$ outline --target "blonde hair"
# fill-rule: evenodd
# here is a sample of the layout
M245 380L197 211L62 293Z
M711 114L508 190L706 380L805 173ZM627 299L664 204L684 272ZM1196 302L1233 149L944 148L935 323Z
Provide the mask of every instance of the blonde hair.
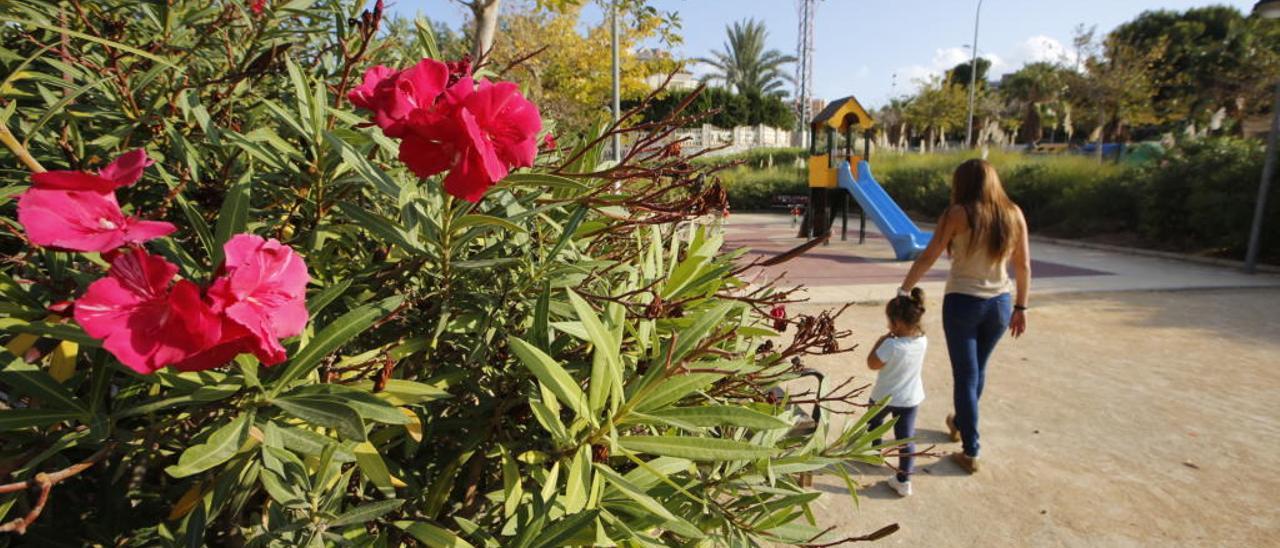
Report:
M953 174L951 189L951 205L961 207L965 211L971 236L968 251L972 253L980 248L985 249L994 262L1009 256L1015 243L1018 229L1018 208L1008 197L993 166L987 161L980 159L971 159L958 166Z

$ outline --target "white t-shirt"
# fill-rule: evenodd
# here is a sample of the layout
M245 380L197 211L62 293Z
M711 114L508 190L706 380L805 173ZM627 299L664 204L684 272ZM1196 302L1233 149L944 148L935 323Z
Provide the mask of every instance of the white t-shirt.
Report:
M886 339L876 351L876 355L885 365L879 372L870 398L878 403L887 397L892 398L888 405L896 407L915 407L924 401L925 395L922 379L922 369L927 347L927 338L923 335L916 337L897 337Z

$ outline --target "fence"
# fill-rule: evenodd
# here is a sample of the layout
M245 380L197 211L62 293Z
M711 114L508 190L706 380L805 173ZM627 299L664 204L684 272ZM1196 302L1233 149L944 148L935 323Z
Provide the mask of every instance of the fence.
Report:
M792 147L792 131L763 125L751 126L739 126L728 130L707 123L698 128L689 128L677 130L674 135L674 139L686 139L681 147L688 152L696 152L710 148L725 147L708 155L732 154L760 148Z

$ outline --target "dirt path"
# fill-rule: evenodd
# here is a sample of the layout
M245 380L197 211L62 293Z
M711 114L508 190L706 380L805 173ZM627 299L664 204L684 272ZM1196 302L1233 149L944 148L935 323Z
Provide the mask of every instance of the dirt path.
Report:
M1150 546L1195 545L1280 546L1280 380L1280 289L1219 291L1086 294L1047 297L1033 302L1029 333L1019 340L1004 339L990 364L982 406L983 471L969 478L950 462L927 458L918 462L914 497L899 500L883 483L887 470L863 468L861 509L855 511L841 481L832 475L815 478L815 486L829 493L816 502L821 524L837 524L845 534L862 534L896 521L903 529L882 543L911 546ZM927 329L931 338L925 377L928 398L921 408L917 434L943 451L958 451L958 444L946 443L942 420L951 408L949 367L939 317L941 295L930 295ZM824 371L836 382L851 374L871 379L864 365L865 351L884 328L880 306L858 306L847 311L840 324L853 330L861 348L852 354L811 360L806 364Z

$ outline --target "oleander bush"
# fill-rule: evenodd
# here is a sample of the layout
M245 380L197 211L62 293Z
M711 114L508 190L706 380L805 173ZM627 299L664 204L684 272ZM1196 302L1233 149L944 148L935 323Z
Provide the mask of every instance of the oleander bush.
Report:
M868 433L865 416L830 434L827 415L808 425L796 406L848 404L858 391L786 392L805 355L845 351L832 315L784 317L785 293L740 282L734 253L720 253L721 235L696 221L723 213L725 192L663 143L665 124L597 128L585 142L555 142L554 122L486 67L440 60L429 25L386 24L381 2L184 0L166 2L13 0L0 5L0 222L0 326L6 351L0 363L0 544L151 546L245 545L478 546L819 544L837 541L809 507L821 494L803 486L805 474L821 471L845 476L851 461L879 464L892 445L870 446L892 422ZM603 160L601 146L619 131L634 145L621 163Z

